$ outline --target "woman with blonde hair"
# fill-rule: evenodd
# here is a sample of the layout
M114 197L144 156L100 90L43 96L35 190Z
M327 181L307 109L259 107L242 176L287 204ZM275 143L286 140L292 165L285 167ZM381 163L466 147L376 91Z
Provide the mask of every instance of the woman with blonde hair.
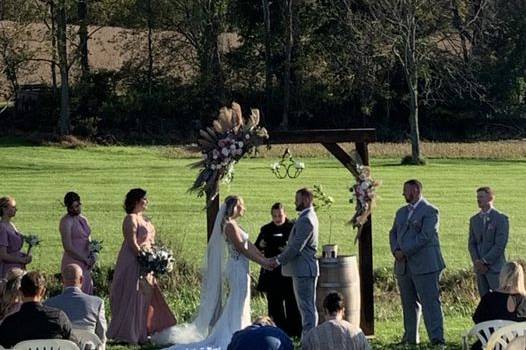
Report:
M524 282L524 272L522 266L516 262L508 262L503 267L499 276L499 289L486 293L482 298L472 318L476 324L486 321L493 320L509 320L518 322L522 321L526 321L526 294ZM472 349L480 349L475 343Z
M21 252L23 241L22 235L18 231L15 226L11 221L17 212L16 202L13 197L8 196L0 198L0 279L5 277L6 274L9 269L15 267L25 269L26 264L29 264L32 260L31 256Z
M22 278L25 272L19 268L11 268L7 273L5 278L0 284L0 323L8 316L18 311L22 303L22 296L19 290Z
M205 349L226 350L234 333L244 328L250 324L250 292L249 259L270 269L270 263L256 247L250 242L248 234L240 227L238 220L244 215L245 209L243 198L236 196L228 196L220 207L214 223L213 231L207 246L204 259L204 265L199 308L197 317L189 324L175 326L152 336L153 342L157 344L177 344L169 350Z

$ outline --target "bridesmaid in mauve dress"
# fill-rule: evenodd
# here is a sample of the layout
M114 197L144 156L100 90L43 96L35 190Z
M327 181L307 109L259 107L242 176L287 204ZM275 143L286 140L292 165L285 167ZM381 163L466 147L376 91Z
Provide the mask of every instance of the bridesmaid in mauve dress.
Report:
M21 251L23 243L22 235L17 230L13 223L11 223L11 219L15 216L17 211L15 199L9 196L0 198L0 270L0 279L5 278L7 271L13 267L17 267L25 270L25 265L30 263L32 259L31 255L27 255Z
M155 243L155 229L153 225L143 214L147 207L148 201L144 190L138 188L130 190L126 196L125 203L126 216L123 223L124 240L118 256L110 292L110 302L112 319L107 333L108 337L117 341L132 344L142 344L148 341L148 335L172 326L176 324L176 320L165 301L153 275L141 276L140 268L137 258L141 247L149 248Z
M89 246L91 230L86 217L81 214L81 205L80 196L74 192L68 192L64 198L64 205L67 210L67 214L62 217L60 221L59 229L61 236L64 251L61 264L61 272L68 264L76 264L80 266L83 272L83 283L81 289L84 293L93 294L93 283L91 275L91 269L95 262L95 257L89 253Z

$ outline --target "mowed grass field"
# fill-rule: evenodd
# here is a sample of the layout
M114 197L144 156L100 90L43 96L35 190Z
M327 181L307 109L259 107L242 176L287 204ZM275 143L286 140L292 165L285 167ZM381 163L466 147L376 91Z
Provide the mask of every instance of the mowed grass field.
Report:
M40 269L50 273L58 272L62 251L57 223L65 211L60 202L67 191L74 190L81 194L84 213L90 220L93 238L105 241L100 261L103 266L113 265L122 241L121 225L124 214L122 206L124 196L129 189L139 186L147 189L150 202L148 213L156 226L159 238L175 249L176 258L200 265L206 242L204 200L186 192L197 172L187 167L195 158L173 157L178 153L167 147L101 147L95 146L73 149L50 146L33 147L5 144L0 147L0 194L15 196L19 211L14 221L21 232L38 234L43 240L42 245L34 249L32 269ZM388 246L388 234L396 209L403 205L402 183L409 178L418 178L424 183L424 195L441 210L440 238L444 255L449 271L470 268L467 250L468 218L477 211L474 189L482 185L491 185L497 192L496 207L509 215L511 231L507 252L510 259L525 257L526 248L526 156L512 159L430 159L428 165L423 167L399 166L399 158L372 158L373 176L383 182L378 191L379 199L373 218L374 268L390 268L392 259ZM260 226L269 221L269 207L276 201L283 202L290 216L294 217L293 203L294 193L299 187L322 184L326 192L334 197L335 202L331 211L331 224L327 212L320 212L320 244L337 243L341 254L356 254L358 248L352 243L355 233L346 223L353 213L353 207L348 203L349 195L348 187L353 181L352 176L333 158L321 155L301 158L307 169L295 180L277 180L268 167L275 157L245 159L237 165L234 182L229 186L221 186L221 197L234 192L245 198L247 212L241 223L254 241ZM388 317L383 317L376 325L376 348L382 348L399 340L402 325L400 313L394 313ZM471 325L469 317L451 314L446 316L446 330L448 339L458 345L460 333ZM264 304L259 300L256 312L264 311ZM259 269L253 263L253 273ZM185 302L171 300L170 304ZM424 331L421 339L426 339Z

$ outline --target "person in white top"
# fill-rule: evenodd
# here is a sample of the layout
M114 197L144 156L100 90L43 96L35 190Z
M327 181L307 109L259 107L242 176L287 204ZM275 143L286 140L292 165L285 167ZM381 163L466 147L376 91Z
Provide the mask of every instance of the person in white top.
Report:
M494 191L489 187L481 187L476 190L477 198L477 204L481 211L470 217L469 228L468 248L473 264L473 269L476 274L479 293L481 297L491 290L496 290L499 286L499 275L503 265L505 264L505 249L508 241L509 233L509 226L508 217L498 211L493 207L494 195Z

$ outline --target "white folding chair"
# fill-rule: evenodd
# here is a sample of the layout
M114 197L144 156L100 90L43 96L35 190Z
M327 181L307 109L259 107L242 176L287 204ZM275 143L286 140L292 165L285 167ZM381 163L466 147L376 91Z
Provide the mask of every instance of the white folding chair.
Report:
M524 336L519 336L514 339L510 342L506 348L506 350L522 350L526 349L526 336L522 335Z
M11 349L16 350L79 350L79 347L73 342L68 340L56 339L37 339L33 340L30 340L19 342Z
M483 350L491 335L491 334L502 327L516 323L517 322L505 320L490 320L474 325L469 331L465 332L462 336L462 347L464 350L469 349L469 337L475 337L481 342Z
M506 349L509 343L517 337L526 335L526 322L516 322L516 323L500 328L493 333L487 343L485 350L501 350Z
M99 337L94 333L90 331L85 329L73 328L71 333L76 337L80 344L80 350L105 350L105 346Z

